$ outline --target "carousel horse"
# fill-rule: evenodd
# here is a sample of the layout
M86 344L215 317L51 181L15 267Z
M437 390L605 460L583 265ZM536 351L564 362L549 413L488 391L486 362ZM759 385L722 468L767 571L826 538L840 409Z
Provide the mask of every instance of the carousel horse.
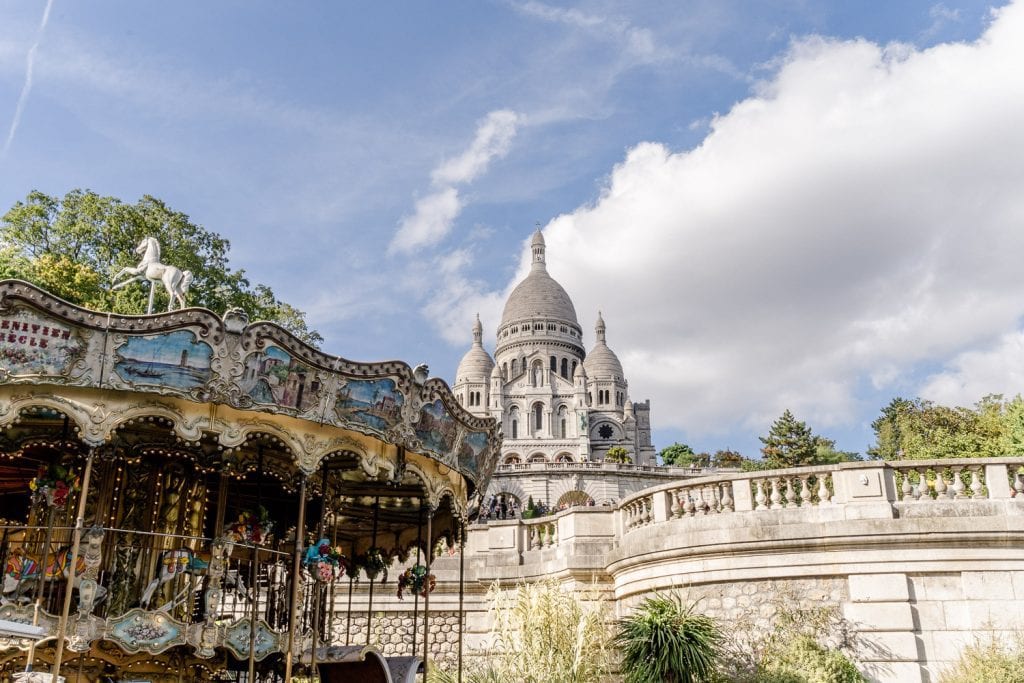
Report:
M155 593L164 584L183 574L201 580L208 575L211 558L210 551L195 551L185 547L178 549L163 551L158 562L158 574L146 587L140 600L140 606L144 609L148 609ZM248 599L252 597L247 590L241 575L238 571L228 569L225 573L225 585L234 587L239 597ZM196 588L191 583L159 609L168 611L178 604L180 598L190 589Z
M152 313L152 288L159 283L163 283L169 298L168 311L172 311L176 300L181 308L186 308L185 297L193 279L193 274L188 270L183 271L174 266L160 263L160 244L154 237L145 237L135 249L135 253L143 257L137 267L125 267L114 276L112 289L116 290L134 282L151 281L151 292L148 313ZM116 282L126 276L130 276L126 280Z
M22 599L27 588L39 581L47 582L57 580L65 580L69 577L72 550L69 545L47 555L47 563L44 570L38 557L29 554L21 548L16 548L11 551L7 559L4 571L2 594L5 601L13 600L18 601ZM81 575L87 570L84 556L79 555L76 561L74 587L78 588L81 581ZM97 586L97 601L102 598L106 591L102 586Z

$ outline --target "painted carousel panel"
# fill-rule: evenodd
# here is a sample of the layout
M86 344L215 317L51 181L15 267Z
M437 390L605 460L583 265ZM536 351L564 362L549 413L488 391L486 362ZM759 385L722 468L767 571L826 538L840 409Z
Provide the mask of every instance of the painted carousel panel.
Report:
M461 444L458 457L460 470L477 480L486 469L488 434L484 432L466 432Z
M107 637L118 644L124 651L133 653L143 651L153 654L158 654L176 645L184 644L186 640L185 635L186 625L161 612L153 612L133 609L123 615L109 620L108 625Z
M414 425L414 430L424 449L434 454L440 459L453 467L457 467L457 463L451 462L456 438L459 426L457 421L445 407L440 398L432 402L424 404L421 410L419 421Z
M185 391L205 385L211 377L211 361L213 357L213 349L209 344L199 341L195 333L187 330L179 330L169 333L129 337L125 343L116 349L115 371L122 380L131 385L148 385L168 387Z
M347 379L338 391L335 402L335 411L339 419L358 428L363 427L373 432L382 434L391 429L401 421L401 410L405 400L403 394L398 390L395 380L385 378L372 380L363 380Z
M58 377L67 375L71 364L81 356L86 346L76 330L66 323L28 309L20 309L0 316L0 369L11 376L35 376Z
M250 354L246 358L244 368L239 383L239 388L257 404L269 405L293 409L303 412L316 405L321 383L315 369L297 360L284 350L276 346L268 346L264 349Z

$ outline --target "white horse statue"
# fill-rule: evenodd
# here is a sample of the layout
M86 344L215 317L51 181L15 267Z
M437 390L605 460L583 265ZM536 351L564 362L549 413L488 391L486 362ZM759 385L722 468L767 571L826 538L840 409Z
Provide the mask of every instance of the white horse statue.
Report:
M111 289L116 290L136 281L142 282L147 280L151 283L147 314L153 313L155 285L162 282L167 291L169 299L168 311L173 310L176 300L181 308L186 308L185 297L193 278L191 271L183 271L174 266L160 263L160 244L154 237L145 237L135 249L135 253L142 256L142 260L137 267L125 267L114 276L115 285ZM128 279L118 282L121 278L130 275Z

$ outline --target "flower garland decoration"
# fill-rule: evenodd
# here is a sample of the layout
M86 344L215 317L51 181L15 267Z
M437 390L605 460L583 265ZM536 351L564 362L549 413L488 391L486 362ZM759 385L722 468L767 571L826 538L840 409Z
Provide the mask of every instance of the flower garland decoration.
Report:
M358 564L364 570L371 581L375 580L377 576L383 572L383 577L380 583L385 583L388 577L387 566L382 553L380 549L376 547L371 547L365 554L360 556Z
M238 519L227 527L226 534L231 537L237 542L242 542L254 544L259 544L269 540L274 524L269 517L269 513L265 507L259 506L256 512L247 510L240 513Z
M347 572L350 563L341 550L340 546L332 546L327 538L322 538L317 542L307 547L303 561L303 565L307 567L318 580L325 583L334 579L343 572Z
M420 564L416 564L406 569L398 579L397 599L403 600L403 593L408 587L415 593L425 598L429 592L433 592L436 586L436 578L434 574L427 574L427 569L425 565Z
M60 465L41 466L36 477L29 482L29 487L32 492L32 496L35 501L57 508L64 508L71 492L80 490L80 482L78 476L65 467Z

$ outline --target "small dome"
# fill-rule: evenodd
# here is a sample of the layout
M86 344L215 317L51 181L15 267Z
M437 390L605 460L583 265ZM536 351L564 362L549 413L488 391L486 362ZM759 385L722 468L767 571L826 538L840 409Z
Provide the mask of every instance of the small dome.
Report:
M544 237L538 228L531 241L532 263L530 274L515 287L506 302L499 327L518 320L538 318L546 318L569 322L579 326L574 306L569 296L562 286L549 275L546 270Z
M486 382L495 368L494 361L482 346L482 326L478 314L473 327L474 343L463 357L458 366L456 374L456 385L466 382Z
M604 380L611 379L622 382L624 378L623 368L615 353L607 346L605 336L606 326L599 311L597 322L595 326L597 341L593 349L587 354L584 363L588 378Z

